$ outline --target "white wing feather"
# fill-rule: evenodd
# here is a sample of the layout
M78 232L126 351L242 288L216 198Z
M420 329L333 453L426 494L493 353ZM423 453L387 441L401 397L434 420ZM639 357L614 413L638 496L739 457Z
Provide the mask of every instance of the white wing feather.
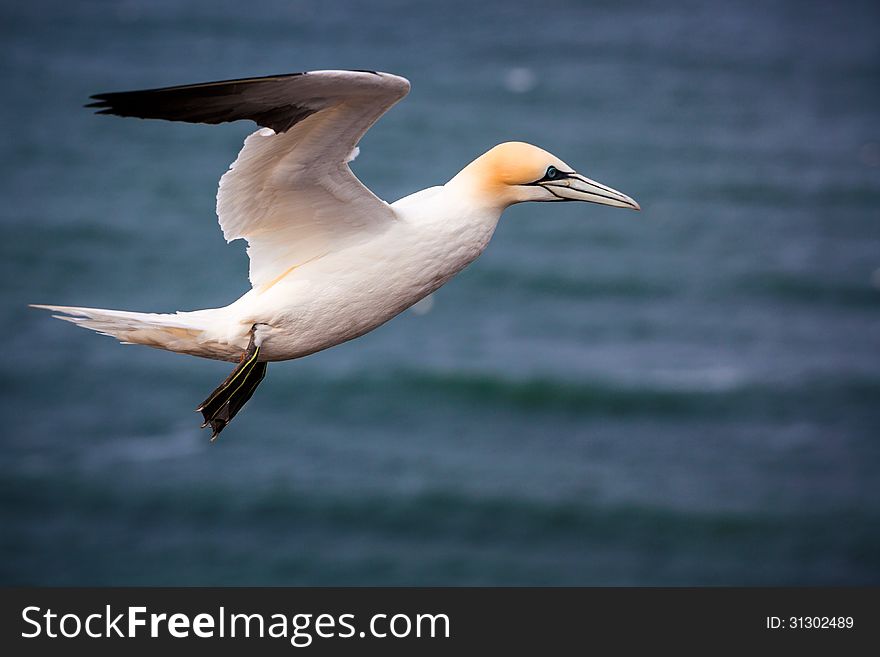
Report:
M298 266L345 247L351 240L363 239L368 233L385 230L395 218L394 211L360 182L347 166L360 138L379 117L408 92L409 82L394 75L340 71L328 71L305 74L323 96L309 99L309 106L322 105L321 109L282 133L276 134L270 128L262 128L249 136L237 158L221 179L217 197L217 215L226 240L247 239L250 262L250 280L254 288L267 288Z

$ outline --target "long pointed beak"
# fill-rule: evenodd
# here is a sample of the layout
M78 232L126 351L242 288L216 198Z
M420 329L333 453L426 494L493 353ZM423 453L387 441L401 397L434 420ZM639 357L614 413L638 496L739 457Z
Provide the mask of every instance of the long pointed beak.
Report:
M641 210L639 204L632 198L622 193L576 173L570 173L566 178L539 183L560 199L567 200L586 201L606 205Z

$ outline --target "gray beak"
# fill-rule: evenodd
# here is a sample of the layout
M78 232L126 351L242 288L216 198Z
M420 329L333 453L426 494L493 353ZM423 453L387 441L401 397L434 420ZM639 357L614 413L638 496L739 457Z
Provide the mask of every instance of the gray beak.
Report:
M576 173L569 173L566 178L550 180L539 183L555 196L564 200L585 201L600 204L637 210L641 209L638 203L630 197L624 194Z

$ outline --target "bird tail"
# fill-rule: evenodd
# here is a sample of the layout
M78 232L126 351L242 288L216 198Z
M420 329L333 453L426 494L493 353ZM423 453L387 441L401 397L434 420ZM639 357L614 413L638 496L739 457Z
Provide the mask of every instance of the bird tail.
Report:
M220 344L209 338L207 332L209 310L168 314L147 313L91 308L32 304L31 307L53 311L54 317L117 339L124 344L139 344L170 351L223 360L234 358L229 346Z

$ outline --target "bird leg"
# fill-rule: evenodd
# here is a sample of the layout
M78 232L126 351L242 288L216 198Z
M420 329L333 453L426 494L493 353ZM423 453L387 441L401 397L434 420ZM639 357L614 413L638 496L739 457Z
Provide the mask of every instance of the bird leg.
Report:
M223 383L212 392L209 396L196 410L202 413L205 421L201 428L211 425L212 430L211 442L215 440L220 433L251 397L265 375L268 363L258 361L260 349L255 342L255 325L250 332L249 343L239 363Z

